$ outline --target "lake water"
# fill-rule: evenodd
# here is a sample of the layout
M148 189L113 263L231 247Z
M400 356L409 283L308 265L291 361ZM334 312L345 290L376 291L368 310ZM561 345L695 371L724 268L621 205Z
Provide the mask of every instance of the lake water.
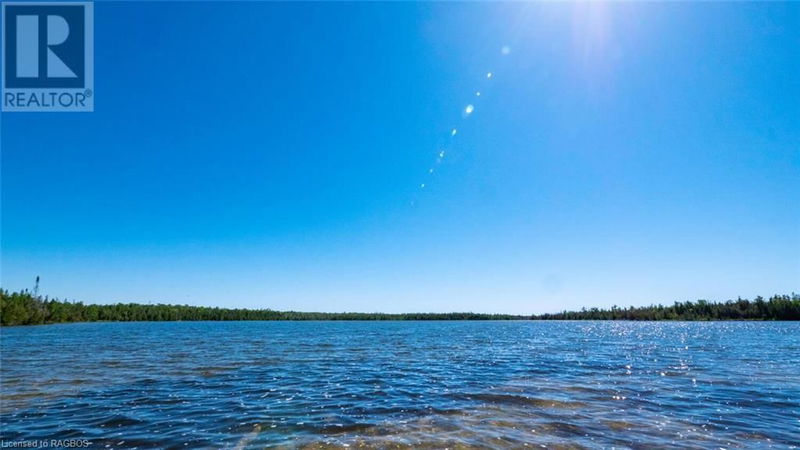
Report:
M266 446L309 447L512 447L565 444L578 447L787 447L800 444L800 323L723 322L719 323L515 322L219 322L101 323L2 328L2 398L0 439L87 439L97 448L258 448Z

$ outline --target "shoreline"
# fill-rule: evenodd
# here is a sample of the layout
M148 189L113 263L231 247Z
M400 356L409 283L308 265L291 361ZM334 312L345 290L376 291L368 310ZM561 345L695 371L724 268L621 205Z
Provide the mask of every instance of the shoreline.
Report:
M524 315L463 312L439 313L378 313L344 312L338 313L282 311L267 309L240 309L184 305L121 303L101 305L65 301L32 295L26 291L12 293L0 288L0 326L23 326L45 324L101 322L244 321L457 321L562 320L641 321L800 321L800 294L774 295L767 300L759 296L752 300L740 299L723 302L709 302L705 300L677 302L670 306L656 305L622 308L614 306L609 309L594 308L554 313Z
M291 322L295 323L304 322L323 322L328 323L339 322L343 323L396 322L493 322L581 322L613 322L636 323L696 323L700 322L713 323L741 323L745 322L762 323L788 323L800 321L796 319L673 319L647 320L625 319L553 319L522 318L518 319L280 319L270 320L258 319L248 320L244 319L224 320L156 320L116 321L111 320L58 322L28 324L0 325L0 329L38 327L58 325L99 324L116 324L129 323L140 324L163 323L206 323L261 322Z

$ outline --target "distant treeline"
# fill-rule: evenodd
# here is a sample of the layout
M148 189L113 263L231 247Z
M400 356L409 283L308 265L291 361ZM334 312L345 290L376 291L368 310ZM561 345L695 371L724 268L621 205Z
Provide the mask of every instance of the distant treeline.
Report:
M73 322L114 321L185 321L288 320L511 320L528 319L529 316L494 314L462 313L416 313L396 314L374 313L335 313L280 311L265 309L235 309L181 305L120 303L107 305L87 304L37 297L26 291L10 293L6 290L0 289L0 324L5 325L27 325Z
M800 294L774 295L768 301L760 296L751 301L746 299L730 300L726 302L709 302L704 300L677 302L670 306L654 305L642 307L638 307L602 309L595 308L578 311L565 311L560 313L539 315L532 318L542 320L623 320L646 321L675 320L688 321L723 320L800 320Z
M395 314L373 313L330 313L218 308L181 305L120 303L107 305L85 304L35 296L26 291L10 293L0 288L0 324L5 325L28 325L73 322L118 321L195 321L278 320L518 320L522 319L543 320L800 320L800 295L775 295L768 300L758 297L753 301L742 299L720 303L704 301L677 303L670 306L656 306L602 309L586 309L576 312L567 312L529 316L470 313L417 313Z

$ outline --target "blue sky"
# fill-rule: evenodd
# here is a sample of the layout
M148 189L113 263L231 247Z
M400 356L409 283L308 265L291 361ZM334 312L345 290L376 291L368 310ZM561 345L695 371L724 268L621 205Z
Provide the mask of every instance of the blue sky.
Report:
M40 274L44 294L91 302L137 301L324 311L475 311L524 313L705 298L715 300L800 291L800 4L784 3L301 3L111 3L95 5L95 113L2 113L2 287L9 289L29 288Z

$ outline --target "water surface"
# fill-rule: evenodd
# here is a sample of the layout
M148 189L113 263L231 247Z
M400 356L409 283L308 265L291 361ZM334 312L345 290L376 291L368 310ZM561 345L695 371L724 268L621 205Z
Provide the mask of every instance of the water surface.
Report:
M70 324L2 329L0 440L87 439L97 448L260 448L266 446L309 447L511 447L566 444L577 447L649 448L653 446L783 448L800 444L800 323L717 322L713 323L547 322L190 322Z

